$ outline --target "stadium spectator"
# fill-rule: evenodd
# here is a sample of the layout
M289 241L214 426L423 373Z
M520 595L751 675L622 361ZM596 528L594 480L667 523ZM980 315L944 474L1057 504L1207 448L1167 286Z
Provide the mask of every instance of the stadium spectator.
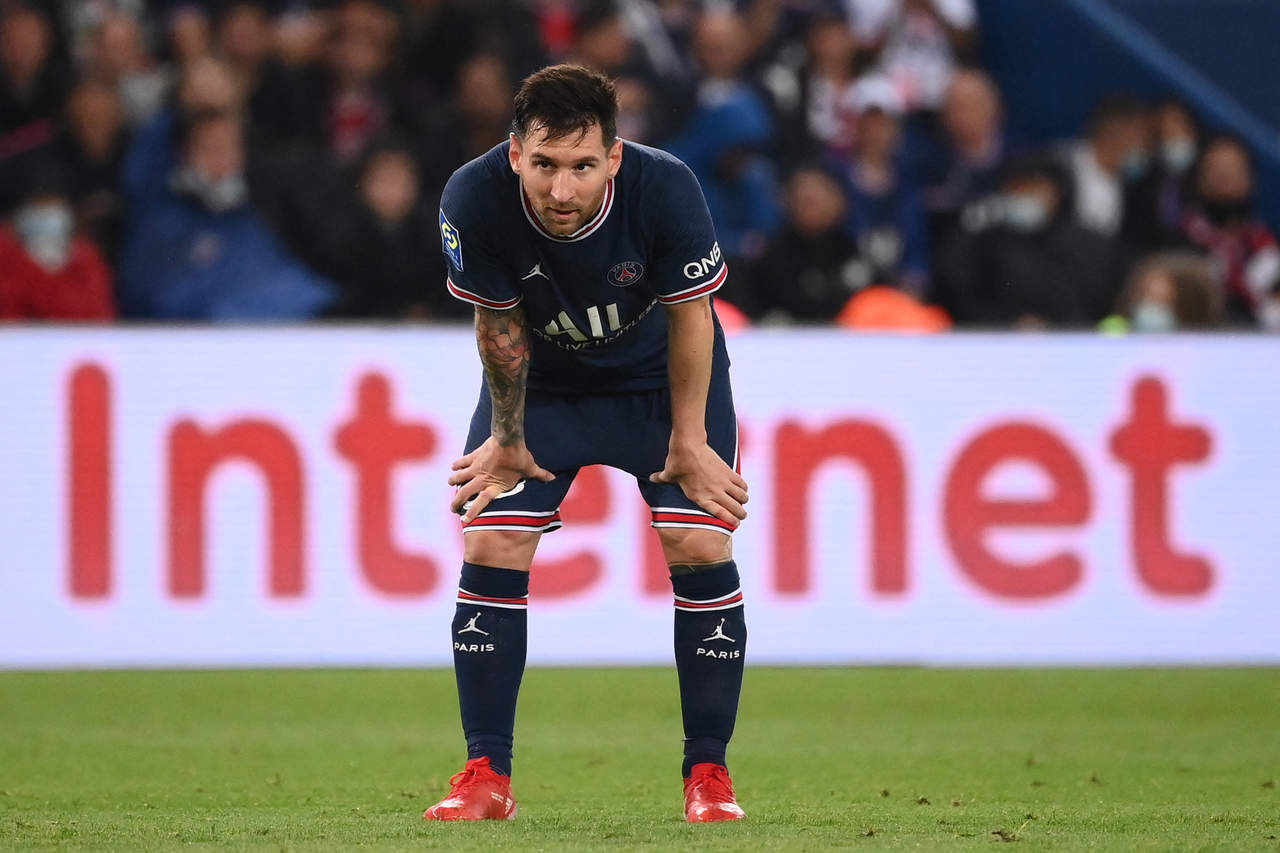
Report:
M856 89L858 66L857 42L842 16L823 15L815 19L808 33L808 66L802 82L805 111L803 124L809 136L823 149L836 156L848 156L852 151L857 122Z
M664 116L659 108L658 97L651 86L639 77L622 77L615 80L615 86L618 97L617 131L620 138L653 146L662 132Z
M1095 107L1088 121L1085 138L1070 144L1063 154L1073 176L1076 217L1080 224L1109 238L1119 234L1124 214L1125 185L1141 180L1150 165L1147 111L1141 102L1128 95L1114 94L1102 99Z
M343 299L333 313L344 317L394 319L407 317L470 319L474 312L468 305L449 296L445 288L432 284L443 280L445 272L435 244L423 237L435 231L434 207L426 210L420 196L418 168L410 148L397 142L376 143L360 166L354 218L346 233Z
M691 59L686 48L688 40L678 36L677 30L688 36L683 27L692 22L692 9L686 4L668 2L655 4L649 0L621 0L618 4L629 36L646 64L663 84L687 85L694 75Z
M680 134L664 146L688 165L699 179L724 253L731 258L758 256L767 234L777 226L781 217L774 166L761 152L770 142L774 125L763 97L745 80L745 64L748 58L748 31L741 17L731 10L719 10L702 13L695 27L695 53L702 76L698 89L696 110Z
M475 10L452 0L409 0L404 9L405 49L406 68L417 96L427 102L442 102L447 100L455 89L458 71L469 58L480 52L482 20Z
M55 56L54 34L50 20L41 12L23 6L6 5L0 8L0 211L7 211L16 202L15 191L28 164L40 158L53 145L66 91L66 67Z
M997 197L974 205L962 216L962 229L942 250L935 268L934 301L949 312L958 325L1001 327L1081 326L1098 322L1113 306L1118 279L1117 262L1112 243L1101 235L1078 224L1070 213L1070 180L1058 162L1037 156L1011 162Z
M965 69L957 72L952 78L941 112L942 138L939 144L919 154L918 171L923 186L922 198L927 214L930 245L938 245L955 229L964 206L996 191L1001 171L1010 153L1010 143L1004 127L1001 98L994 81L985 73L976 69Z
M230 68L219 60L204 56L185 66L177 87L174 102L158 113L135 134L123 164L121 182L128 204L141 207L167 192L167 181L177 162L178 134L181 126L191 115L240 114L244 105L243 92Z
M200 5L184 2L177 5L168 12L167 21L167 48L172 62L180 69L197 60L209 56L212 48L212 27L207 11Z
M872 283L872 269L859 258L858 248L847 227L847 204L842 185L825 169L804 166L792 173L785 186L786 218L778 232L770 238L761 257L745 267L741 275L731 275L723 295L754 319L772 321L831 322L854 293Z
M613 77L621 76L632 59L633 45L618 7L610 2L594 2L586 6L576 17L569 62L592 68Z
M1280 331L1280 244L1256 212L1253 168L1248 150L1241 140L1228 136L1219 136L1207 142L1194 174L1194 197L1183 220L1183 234L1192 245L1208 253L1215 263L1228 317L1231 322L1259 325L1271 331Z
M649 51L639 49L631 35L623 4L597 1L588 4L576 18L573 42L569 62L598 70L609 75L628 97L625 115L620 116L647 136L650 142L659 137L665 138L674 128L671 118L687 111L687 102L690 97L686 80L671 77L662 82L660 72L649 63ZM620 129L619 134L634 141L645 141L634 136L629 136Z
M301 99L302 89L273 52L275 25L266 9L259 0L235 0L222 8L216 23L215 39L219 55L236 78L237 87L245 96L252 139L261 146L296 139L305 132L307 104Z
M327 12L310 8L304 5L289 4L275 17L273 33L273 55L288 72L294 73L320 61L327 42L330 30Z
M239 320L300 319L318 314L335 300L333 286L314 275L286 252L250 205L245 174L244 127L235 113L225 112L195 112L184 119L179 137L180 153L176 167L167 174L163 191L133 207L121 259L119 298L126 317L172 320Z
M136 18L123 12L116 12L105 17L92 35L89 46L90 53L87 74L116 87L129 126L138 126L144 123L162 107L171 84L170 76L165 69L154 62L144 42L141 26Z
M933 112L941 107L952 74L959 62L971 59L976 40L977 15L973 0L845 0L854 29L863 44L876 53L875 70L894 84L907 112Z
M0 319L79 320L110 320L113 316L111 273L105 261L91 240L75 234L74 215L63 170L55 160L32 161L24 178L19 203L10 222L0 225Z
M929 265L926 226L918 192L902 169L899 155L902 104L894 87L885 78L866 76L857 85L858 131L852 159L847 168L849 203L849 226L858 244L861 256L871 267L873 282L898 286L912 293L923 293L928 277Z
M1177 330L1206 330L1220 327L1224 321L1222 296L1211 262L1197 254L1183 250L1157 253L1141 261L1130 275L1120 298L1116 321L1105 324L1108 331L1120 328L1141 332L1171 332Z
M1175 99L1165 99L1152 110L1151 135L1156 156L1146 176L1128 187L1121 233L1127 244L1140 253L1181 244L1183 240L1180 227L1185 210L1188 178L1199 153L1200 131L1196 119L1185 104Z
M354 163L374 139L396 132L410 132L415 125L415 117L406 90L392 72L398 33L397 20L387 8L374 0L343 0L332 12L333 26L322 63L310 67L299 77L296 94L302 98L306 109L301 135L329 153L336 163L347 165Z
M458 72L457 89L449 103L434 110L430 125L423 135L424 193L437 197L451 174L459 165L483 153L506 139L511 119L511 103L513 86L507 66L499 56L491 54L479 54L467 60Z
M119 187L119 177L128 141L123 109L117 88L92 78L79 81L71 92L67 102L64 132L59 140L58 153L69 169L69 193L74 204L79 228L91 237L107 256L114 259L124 215L124 199Z

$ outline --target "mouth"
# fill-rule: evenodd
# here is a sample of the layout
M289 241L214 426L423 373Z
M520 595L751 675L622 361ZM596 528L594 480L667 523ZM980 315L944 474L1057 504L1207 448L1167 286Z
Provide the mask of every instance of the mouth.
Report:
M560 209L549 207L546 208L548 216L554 221L559 222L569 222L578 216L579 211L576 209Z

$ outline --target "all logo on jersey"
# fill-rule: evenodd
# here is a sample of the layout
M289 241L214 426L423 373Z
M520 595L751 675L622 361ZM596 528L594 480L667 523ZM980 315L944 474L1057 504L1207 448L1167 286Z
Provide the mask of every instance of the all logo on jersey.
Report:
M439 213L439 223L442 239L442 249L455 269L462 271L463 267L460 233L448 220L442 207Z
M687 279L696 280L703 277L720 266L722 259L722 254L718 242L715 242L707 256L691 261L684 266L683 271Z
M639 281L644 276L644 267L641 263L634 261L625 261L613 266L607 273L607 278L610 284L616 287L628 287Z

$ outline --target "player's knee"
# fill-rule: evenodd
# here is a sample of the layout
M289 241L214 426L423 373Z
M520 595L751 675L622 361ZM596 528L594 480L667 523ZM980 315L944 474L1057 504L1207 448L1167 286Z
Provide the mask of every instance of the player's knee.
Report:
M464 534L464 560L472 564L525 571L529 570L541 533L520 531L478 530Z
M717 531L688 528L658 528L661 543L665 559L668 565L679 564L699 565L720 563L732 559L732 538Z

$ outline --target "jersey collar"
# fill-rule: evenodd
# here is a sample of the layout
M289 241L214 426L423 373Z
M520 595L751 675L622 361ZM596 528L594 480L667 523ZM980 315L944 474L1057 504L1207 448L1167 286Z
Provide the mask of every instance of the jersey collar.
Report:
M536 213L531 202L523 190L522 184L518 186L522 204L522 208L529 223L541 234L549 239L561 242L574 242L589 236L600 228L609 214L614 200L614 178L607 181L604 199L599 210L593 218L571 234L562 236L554 234L545 228Z

